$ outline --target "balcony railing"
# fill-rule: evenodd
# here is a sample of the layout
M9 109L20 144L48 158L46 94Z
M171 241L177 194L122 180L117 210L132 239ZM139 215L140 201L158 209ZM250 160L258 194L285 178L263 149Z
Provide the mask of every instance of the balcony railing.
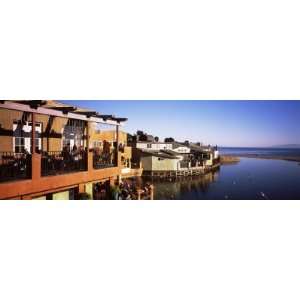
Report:
M87 170L87 153L84 151L73 153L62 151L57 151L53 152L45 152L42 154L41 169L41 175L44 176L57 175L67 173L85 171Z
M104 152L100 150L96 151L96 149L93 153L93 165L94 169L101 169L106 168L113 167L117 166L116 156L116 152L115 150L108 152Z
M5 152L0 152L0 182L10 181L14 180L31 178L31 156L32 155L23 153Z

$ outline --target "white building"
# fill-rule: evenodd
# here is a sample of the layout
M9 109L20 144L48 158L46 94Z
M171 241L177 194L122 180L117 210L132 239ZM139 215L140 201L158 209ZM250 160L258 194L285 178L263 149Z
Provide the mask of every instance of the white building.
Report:
M172 150L172 143L156 142L146 142L148 141L142 142L140 141L136 143L136 148L144 150L156 151L163 150Z

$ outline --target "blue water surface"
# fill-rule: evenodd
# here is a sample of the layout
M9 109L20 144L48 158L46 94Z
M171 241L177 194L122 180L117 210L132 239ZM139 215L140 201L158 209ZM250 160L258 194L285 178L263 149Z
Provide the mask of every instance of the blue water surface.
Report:
M300 199L300 167L299 163L290 161L252 158L247 158L241 157L239 164L222 165L219 170L201 177L187 178L172 182L154 182L155 189L154 198L157 199Z

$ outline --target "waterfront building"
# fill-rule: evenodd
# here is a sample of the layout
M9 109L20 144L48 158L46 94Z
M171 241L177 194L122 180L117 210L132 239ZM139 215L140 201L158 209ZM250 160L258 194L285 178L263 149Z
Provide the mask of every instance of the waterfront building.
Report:
M162 177L167 176L171 176L191 175L202 174L218 166L219 164L219 155L217 149L209 146L204 146L199 143L190 143L187 141L183 143L172 141L159 142L157 138L148 139L149 135L143 133L140 135L136 135L135 139L131 141L133 157L133 161L140 163L143 170L143 175L153 177L158 176Z
M103 115L97 112L71 106L55 101L2 101L0 103L0 199L77 199L84 195L93 198L95 184L101 183L107 186L121 178L124 166L131 168L131 150L125 151L126 134L120 131L120 127L128 119L116 117L112 115Z

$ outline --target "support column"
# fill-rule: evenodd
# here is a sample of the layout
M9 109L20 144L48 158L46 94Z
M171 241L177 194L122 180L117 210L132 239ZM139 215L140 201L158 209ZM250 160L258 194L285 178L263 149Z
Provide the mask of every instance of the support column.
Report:
M122 166L121 161L121 154L119 150L120 139L119 134L119 125L116 125L116 155L117 167L119 168L119 172L117 180L119 184L120 183L122 179L121 176L121 170Z
M86 139L86 153L87 165L87 169L88 171L92 171L93 169L93 155L92 151L90 154L90 132L91 134L90 126L90 122L87 122L86 130L87 128L86 134L87 138Z
M31 139L31 154L34 154L35 152L35 132L36 124L35 117L36 119L35 113L32 113L32 124Z
M154 186L152 183L150 186L150 200L154 200Z
M121 158L119 150L119 125L116 125L116 158L117 166L120 167L121 165Z
M36 122L36 114L34 113L32 113L32 121L31 140L31 166L32 176L32 180L36 180L40 178L41 176L41 155L37 153L36 152L36 145L35 140L36 134L35 136Z

